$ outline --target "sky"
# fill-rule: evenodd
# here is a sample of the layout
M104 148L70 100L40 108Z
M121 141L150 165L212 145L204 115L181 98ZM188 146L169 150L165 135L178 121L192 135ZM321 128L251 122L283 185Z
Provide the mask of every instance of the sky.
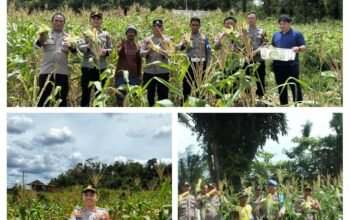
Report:
M128 160L144 163L153 158L159 159L163 162L167 163L171 163L171 134L172 130L171 121L171 114L143 114L91 113L87 114L77 113L62 114L52 113L34 113L30 114L7 114L7 186L10 187L17 183L21 183L23 170L25 173L25 183L33 181L37 179L44 183L48 183L51 178L55 177L73 167L79 162L83 162L89 158L93 158L97 161L110 164L117 160L126 162Z
M288 134L285 136L279 136L279 143L275 142L271 140L267 140L263 150L274 154L272 161L276 162L280 160L284 160L288 159L286 155L282 152L284 151L296 146L297 145L291 142L292 138L297 136L301 136L302 125L308 120L312 122L313 126L311 130L311 137L323 137L329 134L334 133L329 126L329 122L332 117L332 112L328 111L321 111L317 112L313 111L300 111L296 112L290 112L286 113L287 118L288 130ZM181 136L182 138L178 140L178 149L180 154L185 152L186 147L193 146L193 151L201 153L201 149L198 146L197 136L191 130L180 123L177 123L177 128L178 136Z

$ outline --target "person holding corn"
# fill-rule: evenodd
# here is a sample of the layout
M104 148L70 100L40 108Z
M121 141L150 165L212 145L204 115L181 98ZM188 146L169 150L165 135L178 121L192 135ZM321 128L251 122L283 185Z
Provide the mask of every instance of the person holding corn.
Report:
M278 195L277 190L278 182L272 179L267 180L267 190L266 197L260 200L260 207L259 207L262 211L263 220L275 220L282 219L283 216L285 212L284 199L282 196Z
M239 38L239 34L237 30L237 20L235 17L229 16L224 19L224 24L223 31L217 34L216 39L215 37L214 49L217 50L227 50L231 52L232 50L232 60L233 60L231 68L228 70L226 69L227 67L225 66L225 73L230 75L235 73L239 69L240 65L239 54L238 56L239 49L241 46L240 40Z
M248 194L245 192L240 192L238 196L239 203L240 204L235 207L234 216L234 220L251 220L253 216L252 215L252 207L249 203L248 205Z
M190 183L186 181L185 181L183 185L182 186L182 194L179 195L179 201L178 214L179 220L197 220L198 218L196 209L197 205L196 198L190 193L191 189Z
M265 80L266 72L265 61L261 57L259 50L263 47L267 45L268 41L266 31L264 30L256 24L257 20L257 16L255 12L249 12L247 15L247 22L248 24L246 30L248 34L251 41L252 47L252 55L251 60L247 60L245 64L245 71L246 75L252 75L256 76L256 83L257 87L256 94L260 100L264 96L265 92ZM260 63L256 71L253 71L254 67L247 66L254 63Z
M45 107L49 106L48 98L52 92L54 86L56 87L60 86L61 88L56 96L56 99L62 99L58 106L63 107L68 107L67 98L69 89L68 64L68 56L69 52L76 53L76 48L75 44L67 42L67 39L71 36L63 31L66 22L65 17L62 13L58 12L51 17L52 30L44 25L39 32L40 36L35 42L34 46L43 48L42 64L41 64L39 76L39 85L40 89L39 94L39 100L37 104L38 107Z
M81 106L84 107L90 107L90 96L91 91L94 86L90 86L90 82L101 82L101 87L103 87L106 81L106 78L101 79L100 76L105 71L107 67L106 58L111 52L112 48L111 39L108 32L102 30L102 12L91 12L90 17L91 29L87 30L84 34L85 38L78 43L78 49L84 54L83 59L82 68L82 72L81 85L82 89ZM96 96L99 94L97 92Z
M199 82L203 81L204 72L209 64L211 57L211 47L208 38L204 33L200 32L201 22L200 18L196 17L192 17L190 20L191 33L186 35L182 37L182 40L178 46L177 45L178 49L182 50L186 49L186 53L190 61L190 65L186 74L183 80L183 89L184 103L192 92L192 88L197 88ZM195 95L198 96L198 94Z
M317 216L317 212L318 214L321 210L321 206L317 199L314 199L312 196L312 187L309 185L305 185L303 190L304 190L303 196L295 203L295 208L296 212L301 213L305 215L305 220L314 220L318 219Z
M125 30L126 39L118 42L116 46L117 54L118 52L119 58L116 66L115 77L115 88L119 89L118 88L123 85L126 84L126 80L128 80L128 85L140 85L142 80L141 78L141 74L142 60L140 54L140 45L134 41L137 34L137 30L135 26L131 25L128 25ZM126 90L120 90L119 93L116 93L117 105L119 107L124 107L124 98L126 94ZM128 71L127 79L124 78L127 77L123 73L124 71Z
M219 211L221 205L221 201L220 197L219 192L216 187L216 184L214 183L209 183L208 186L208 193L206 193L206 195L201 198L203 200L201 201L205 209L205 219L208 220L220 220L221 218Z
M146 58L146 64L150 64L154 62L159 61L167 64L169 56L173 51L172 41L162 33L164 32L163 20L157 19L153 20L152 31L153 31L153 35L146 38L143 42L141 46L141 52L140 50L141 57ZM143 80L143 84L147 85L147 96L150 107L154 106L155 102L155 95L157 91L158 100L167 99L169 90L167 86L155 79L155 77L167 82L169 81L169 70L156 64L148 65L144 66Z
M83 203L83 207L76 207L71 214L70 219L71 220L89 220L93 219L104 220L110 220L109 212L105 209L97 207L97 202L99 198L97 191L95 187L91 185L89 185L83 189L82 193Z

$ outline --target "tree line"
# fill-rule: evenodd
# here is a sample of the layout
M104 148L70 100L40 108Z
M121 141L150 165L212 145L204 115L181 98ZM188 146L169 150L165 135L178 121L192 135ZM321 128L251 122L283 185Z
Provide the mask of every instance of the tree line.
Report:
M50 180L49 185L54 185L61 188L77 185L82 185L95 184L98 188L123 189L127 189L131 187L142 189L148 189L155 184L159 184L159 176L166 177L171 177L171 164L159 164L155 158L148 160L146 164L142 164L138 162L130 161L125 162L117 161L110 165L96 161L90 158L83 163L79 163L74 167L54 178ZM97 184L93 182L98 178Z
M36 10L42 10L47 9L52 10L56 10L65 5L78 12L82 8L88 9L96 6L102 10L121 8L126 12L134 5L136 4L140 6L149 8L153 10L160 6L169 9L176 9L183 10L187 9L192 10L213 10L220 9L223 11L230 11L236 14L241 13L245 13L249 11L256 11L261 17L275 17L281 14L289 14L300 22L307 22L329 18L330 19L342 19L343 4L343 0L257 0L245 0L233 1L225 0L221 1L211 0L198 0L194 1L182 0L164 0L160 1L150 0L108 0L104 1L82 0L69 0L61 1L39 0L9 0L8 4L14 3L18 6L27 8L31 11Z

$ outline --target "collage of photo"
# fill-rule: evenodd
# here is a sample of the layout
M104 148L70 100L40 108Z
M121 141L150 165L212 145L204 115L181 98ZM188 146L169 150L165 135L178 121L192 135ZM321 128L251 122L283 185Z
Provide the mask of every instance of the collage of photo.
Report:
M349 218L343 206L346 190L346 167L343 130L347 116L346 85L343 58L344 3L340 0L316 1L297 0L211 1L124 1L116 0L100 1L78 0L59 1L35 0L8 0L3 2L6 25L4 36L7 74L2 118L6 121L3 132L2 170L0 219L19 220L281 220L341 220Z

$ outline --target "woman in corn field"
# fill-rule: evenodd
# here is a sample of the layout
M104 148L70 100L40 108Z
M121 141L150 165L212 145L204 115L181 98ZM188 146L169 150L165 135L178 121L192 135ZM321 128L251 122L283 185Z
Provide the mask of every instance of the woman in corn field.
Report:
M96 188L91 185L88 185L87 187L83 189L82 193L83 201L84 204L83 207L76 207L73 211L70 217L70 220L88 220L92 219L105 220L109 220L110 218L108 211L105 209L97 207L97 205L96 204L99 198Z
M103 87L107 79L105 78L101 80L100 76L104 71L107 67L106 58L110 53L112 48L111 39L108 32L102 30L102 12L91 12L90 17L91 29L84 33L85 37L78 45L78 49L84 54L82 66L82 74L81 85L82 89L81 106L84 107L88 107L90 104L90 94L93 87L88 84L96 81L101 82L101 87Z

